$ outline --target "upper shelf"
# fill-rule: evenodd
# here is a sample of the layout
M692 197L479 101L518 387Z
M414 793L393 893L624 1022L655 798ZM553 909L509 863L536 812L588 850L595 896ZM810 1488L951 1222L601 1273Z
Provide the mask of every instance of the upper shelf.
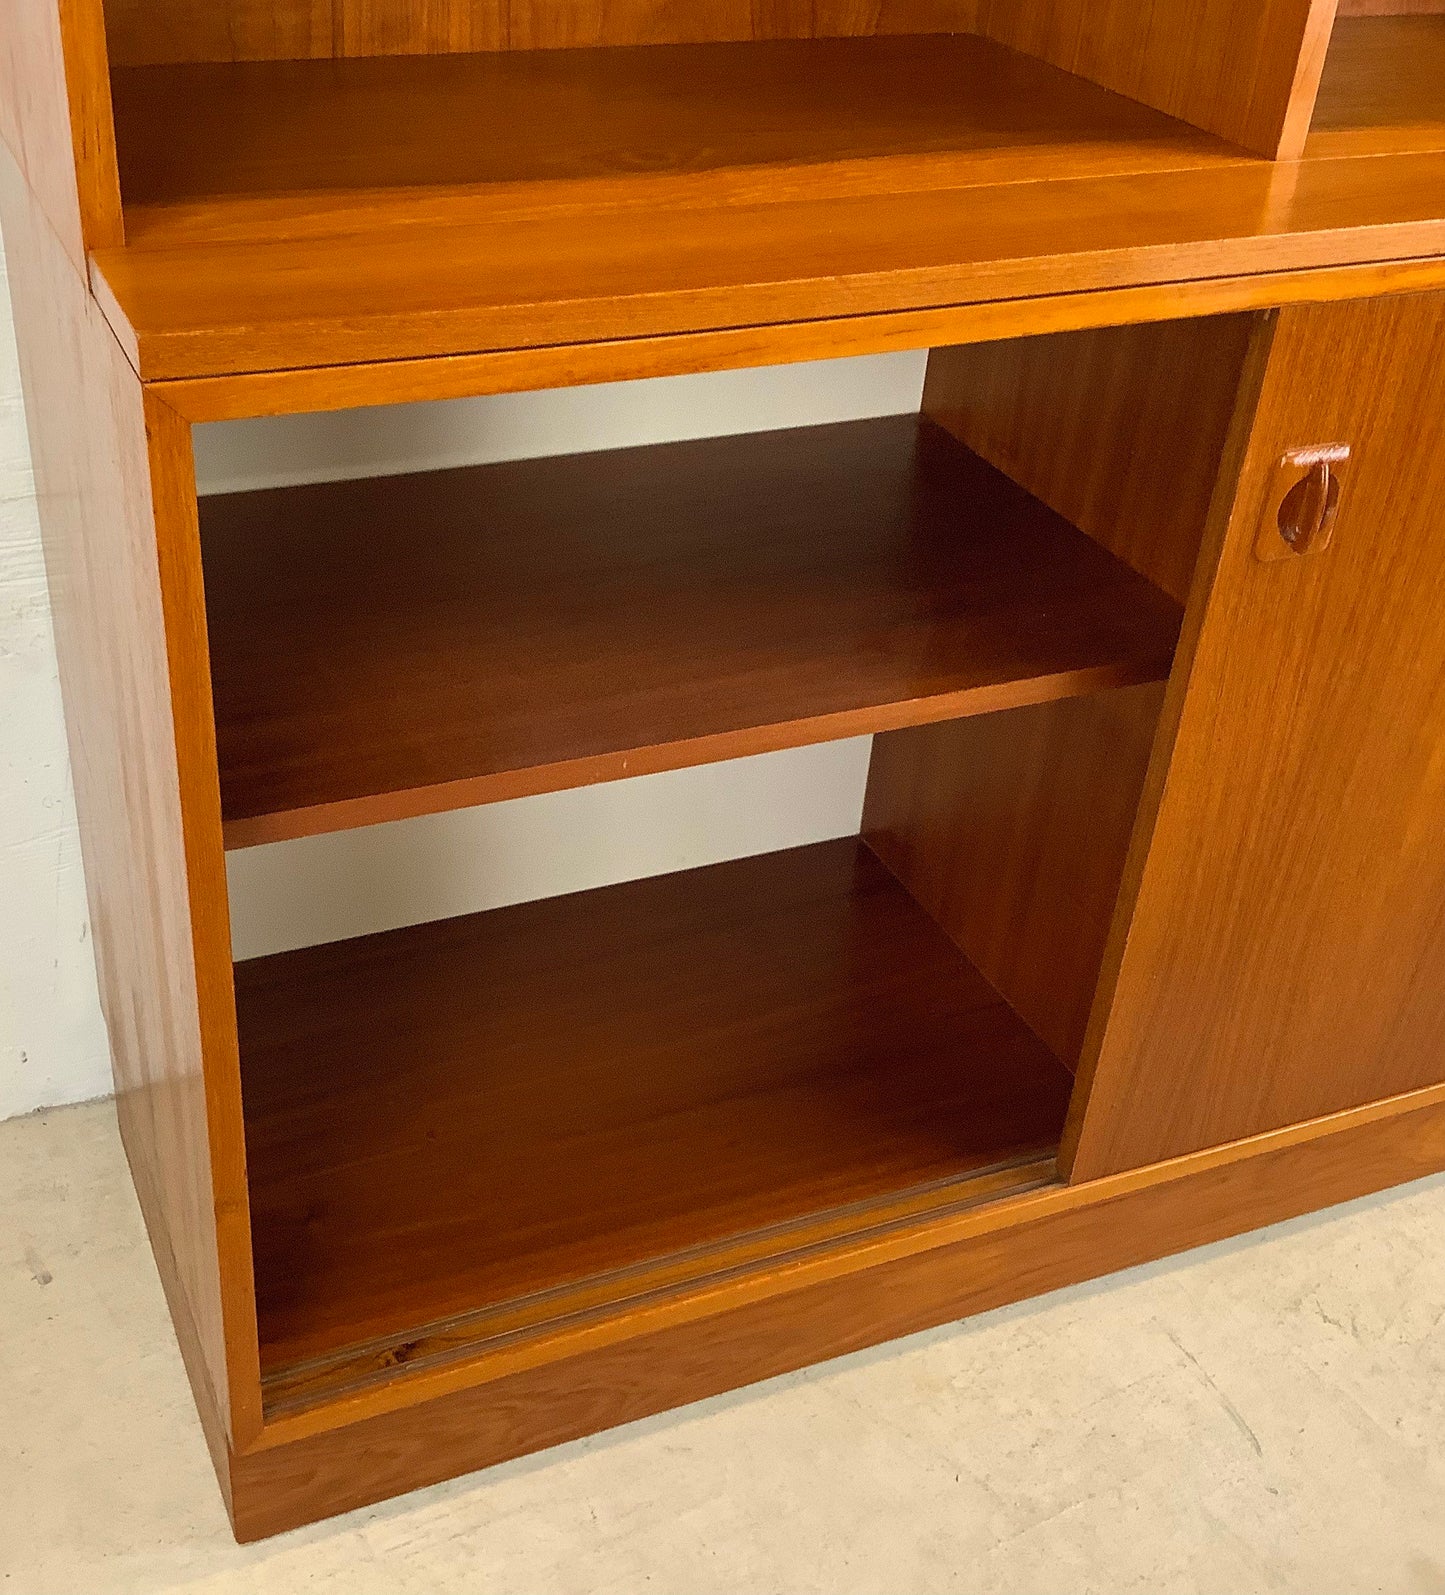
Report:
M1167 675L1181 615L1172 600L935 426L909 416L417 475L236 494L202 501L201 524L224 820L230 846L266 841L1083 693Z
M1223 141L980 36L961 34L769 41L138 67L115 73L114 103L128 242L141 245L314 234L417 217L526 217L569 208L624 209L669 204L799 200L1234 164L1243 156Z
M961 34L129 68L115 72L115 98L128 247L96 252L97 291L144 378L184 378L701 331L1445 253L1445 154L1431 138L1397 141L1388 175L1373 162L1327 158L1280 166L987 39ZM1369 142L1322 124L1313 154L1359 155ZM1337 117L1380 120L1359 89L1337 95ZM1344 50L1355 35L1388 19L1345 25ZM1334 60L1335 81L1362 78Z

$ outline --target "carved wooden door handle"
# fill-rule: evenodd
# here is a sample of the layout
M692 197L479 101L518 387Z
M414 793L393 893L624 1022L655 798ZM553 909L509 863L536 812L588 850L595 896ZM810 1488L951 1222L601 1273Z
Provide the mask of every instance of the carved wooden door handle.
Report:
M1291 450L1279 460L1254 548L1259 559L1271 561L1307 554L1327 547L1333 535L1343 489L1342 468L1350 456L1350 445L1336 444Z

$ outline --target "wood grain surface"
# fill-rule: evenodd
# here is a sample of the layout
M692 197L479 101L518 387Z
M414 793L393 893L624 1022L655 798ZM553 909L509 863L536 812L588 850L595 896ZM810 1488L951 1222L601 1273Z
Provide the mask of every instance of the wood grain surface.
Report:
M260 1405L222 856L206 679L187 424L144 396L61 242L7 154L0 150L0 192L25 394L101 998L111 1047L121 1130L212 1453L223 1457L227 1436L241 1444L260 1426Z
M109 0L106 11L111 53L117 64L340 57L796 39L900 33L984 34L1266 154L1298 154L1292 139L1306 122L1333 11L1331 0L1126 0L749 0L691 0L683 6L660 0L278 0L262 7L251 0Z
M229 843L243 845L1048 699L1167 675L1181 611L1171 600L931 424L903 417L402 477L257 492L204 500L202 526L224 812Z
M237 977L263 1372L271 1373L390 1334L414 1338L428 1325L807 1216L1053 1151L1068 1100L1069 1076L863 845L846 839L243 963Z
M1336 25L1305 153L1312 157L1379 155L1403 151L1445 149L1445 11L1436 14L1343 18Z
M1144 685L999 714L891 732L874 739L862 830L874 850L1027 1023L1071 1070L1078 1062L1157 724L1163 686Z
M1091 1082L1087 1109L1067 1148L1075 1180L1145 1163L1445 1080L1445 845L1439 821L1445 802L1445 440L1439 373L1445 366L1445 299L1423 295L1280 313L1245 467L1187 680L1178 732L1106 1027L1080 1073ZM1266 563L1254 553L1260 518L1283 453L1324 441L1352 447L1334 538L1319 552Z
M0 39L0 135L29 190L79 272L84 272L87 248L122 244L123 232L108 70L99 0L16 0L6 7Z
M1433 15L1445 12L1445 0L1338 0L1337 19L1364 17L1421 15Z
M1137 688L969 721L892 732L875 740L863 831L886 862L1023 1017L1072 1068L1081 1055L1162 703L1158 689ZM1183 602L1191 587L1256 324L1254 316L1233 316L1095 330L939 349L930 354L924 411Z
M476 1368L524 1348L543 1349L561 1327L616 1331L618 1320L642 1311L675 1309L721 1287L734 1291L744 1282L766 1292L791 1270L822 1257L959 1216L1009 1196L1058 1184L1053 1148L1040 1156L1026 1154L983 1169L974 1169L769 1224L763 1228L608 1271L505 1302L458 1313L431 1324L383 1335L273 1372L262 1381L267 1434L293 1430L299 1434L333 1426L342 1410L396 1406L398 1394L435 1380L456 1381L462 1368Z
M1254 319L1243 315L1169 321L934 349L930 355L923 402L925 414L1183 604L1188 596Z
M1331 42L1331 0L108 0L20 0L0 36L0 185L99 972L124 1140L203 1423L240 1534L247 1538L901 1333L1445 1166L1445 622L1445 295L1111 332L1104 325L1439 283L1445 247L1445 32L1440 0L1346 0ZM864 841L847 840L231 967L222 846L866 730L878 730ZM925 419L216 500L197 515L189 420L989 339L932 357ZM1261 560L1284 452L1349 443L1334 539L1309 554Z
M1305 134L1334 17L1334 0L1155 0L1151 3L1121 3L1117 0L978 0L978 28L988 35L1270 157L1297 158Z
M1419 291L1445 285L1445 257L1411 260L1070 293L912 311L851 315L764 327L745 327L423 359L374 362L175 380L152 384L173 408L192 421L211 421L520 391L848 356L1166 320L1188 315L1210 316L1291 303L1329 302L1384 293Z
M327 1430L320 1411L276 1426L254 1448L232 1460L237 1536L249 1540L885 1340L1320 1208L1445 1169L1445 1095L1438 1089L1133 1173L999 1200L969 1213L928 1221L910 1232L821 1255L765 1282L743 1281L732 1292L620 1314L612 1325L559 1329L547 1346L518 1348L486 1369L462 1367L429 1380L430 1401L398 1380L386 1404L337 1404Z
M689 0L683 5L670 0L275 0L260 6L253 0L106 0L112 57L120 64L494 51L850 36L879 33L969 31L976 0Z
M390 226L386 195L344 235L103 250L94 255L96 291L132 359L147 380L702 331L1259 272L1278 272L1445 253L1445 152L1272 165L1262 162L1214 168L784 203L609 211L499 221L470 206L466 222Z
M443 190L518 213L584 203L598 208L711 202L744 196L784 199L1238 163L1239 149L986 39L965 35L322 60L134 68L116 74L117 136L131 238L139 243L318 230L328 224L323 195L338 205L374 202L374 193Z

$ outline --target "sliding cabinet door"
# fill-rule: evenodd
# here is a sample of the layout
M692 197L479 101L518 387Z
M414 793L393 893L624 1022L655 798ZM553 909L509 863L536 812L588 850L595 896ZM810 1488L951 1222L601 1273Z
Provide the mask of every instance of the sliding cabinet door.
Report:
M1430 295L1284 310L1275 323L1217 567L1184 642L1085 1047L1062 1163L1075 1181L1126 1169L1445 1081L1445 296Z

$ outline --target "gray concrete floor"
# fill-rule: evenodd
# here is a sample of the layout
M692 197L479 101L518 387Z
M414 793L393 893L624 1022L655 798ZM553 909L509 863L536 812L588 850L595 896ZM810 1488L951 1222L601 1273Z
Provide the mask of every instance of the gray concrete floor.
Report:
M920 1336L243 1549L230 1540L107 1103L0 1124L0 1589L7 1595L105 1595L109 1592L451 1592L752 1591L908 1592L1445 1591L1445 1178Z

